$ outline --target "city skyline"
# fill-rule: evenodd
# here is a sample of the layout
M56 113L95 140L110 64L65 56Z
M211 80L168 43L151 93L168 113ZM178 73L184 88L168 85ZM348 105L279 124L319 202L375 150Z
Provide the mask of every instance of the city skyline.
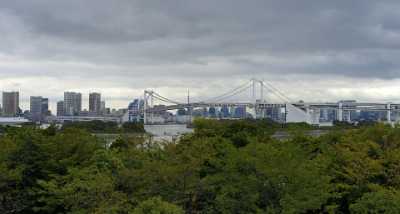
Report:
M106 107L112 109L126 109L130 102L135 99L139 98L143 98L143 92L144 90L136 95L133 95L125 97L112 97L108 96L102 92L100 92L104 90L90 90L86 92L82 92L78 90L67 90L62 92L61 96L54 97L50 97L39 95L32 95L24 93L23 94L17 90L8 90L0 91L5 93L18 92L19 100L19 107L23 110L30 110L30 105L31 97L46 97L48 100L48 107L51 112L55 115L57 114L57 103L60 101L64 101L64 96L66 92L79 93L81 96L81 110L90 111L90 94L100 94L101 100L107 103ZM319 102L323 103L332 102L337 102L341 100L355 100L363 102L393 103L400 102L400 95L398 99L392 99L372 98L356 99L350 96L344 96L335 100L331 98L325 99L312 99L307 100L302 98L290 97L292 103L293 102L303 101L310 102ZM170 98L174 99L183 103L187 102L188 89L179 93L173 94L168 94ZM205 100L211 98L217 94L204 95L203 93L194 93L190 90L190 96L195 100ZM270 103L279 103L283 101L273 95L268 95L269 92L267 91L265 96L267 101L268 99ZM247 93L242 93L237 96L235 101L251 101ZM169 104L167 103L161 102L156 104ZM280 92L285 93L285 91L278 89ZM3 98L1 95L0 99L1 103ZM193 97L197 95L201 95L198 97ZM216 92L221 94L221 91ZM230 90L227 87L226 90ZM315 91L317 93L319 92Z
M101 93L95 92L89 94L89 109L82 109L82 92L65 91L63 100L57 102L56 116L49 111L49 99L41 96L30 96L30 111L21 109L18 91L10 92L3 92L3 105L1 117L6 117L4 123L20 123L26 121L31 121L37 123L62 123L74 121L104 121L121 123L128 122L138 122L142 121L146 124L161 124L176 123L180 124L189 122L198 117L217 119L228 119L251 118L257 119L268 118L276 122L285 123L302 122L318 126L333 126L335 121L351 123L356 123L368 121L385 121L390 124L400 121L400 103L358 102L354 100L342 100L335 102L317 103L292 100L268 82L254 78L229 91L209 99L201 100L195 100L188 97L191 92L187 91L187 102L177 101L161 95L156 91L145 89L143 99L133 99L126 108L111 109L106 107L106 100L102 99ZM272 102L266 98L265 93L275 95L279 102ZM247 101L238 100L236 96L242 93L247 97Z
M175 99L184 100L188 87L194 97L206 98L218 91L225 91L245 80L253 77L262 78L269 81L292 99L323 102L344 99L354 99L363 101L400 102L400 64L397 59L400 45L399 14L400 3L392 0L374 1L350 1L340 0L332 2L310 1L306 4L277 1L189 1L184 2L175 0L164 2L87 0L83 2L76 0L55 3L50 0L27 1L16 0L0 5L0 30L2 37L0 44L0 91L20 91L21 108L29 109L29 96L41 96L49 98L51 110L55 112L57 101L62 100L63 91L77 91L86 95L92 92L100 92L111 108L125 106L133 99L142 95L145 88L154 89ZM83 108L87 108L88 96L83 96Z

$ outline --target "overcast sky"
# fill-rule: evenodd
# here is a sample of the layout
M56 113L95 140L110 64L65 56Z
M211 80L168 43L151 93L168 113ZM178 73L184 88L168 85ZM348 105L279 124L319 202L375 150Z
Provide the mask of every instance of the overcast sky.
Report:
M154 89L166 96L183 101L188 87L193 97L210 97L235 87L253 77L268 80L293 100L320 101L336 101L340 99L356 99L364 101L400 101L400 0L337 0L331 1L313 0L293 1L286 0L108 0L0 0L0 91L20 90L23 108L27 108L29 95L40 95L51 98L53 111L54 103L63 98L63 91L81 91L85 98L90 91L100 91L110 107L126 107L130 100L143 94L145 88Z

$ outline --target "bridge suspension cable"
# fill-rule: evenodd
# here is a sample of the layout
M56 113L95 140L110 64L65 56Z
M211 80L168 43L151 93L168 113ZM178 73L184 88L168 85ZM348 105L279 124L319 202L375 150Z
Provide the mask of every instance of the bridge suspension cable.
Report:
M227 96L224 97L216 101L217 102L219 102L230 98L243 92L250 89L252 86L250 85L246 87Z
M273 86L270 84L264 81L263 87L267 90L269 91L279 99L284 102L289 103L291 103L292 102L290 98L289 98Z
M236 95L243 92L243 91L248 90L251 86L251 81L249 81L229 91L218 96L201 101L202 102L206 103L207 102L218 102L226 99Z
M168 103L177 104L182 104L182 102L175 101L165 97L157 93L157 92L152 91L148 93L152 96L152 97L164 102Z
M264 81L263 80L264 84L265 84L269 86L271 88L277 93L281 95L280 96L284 97L286 99L291 102L293 102L293 100L287 96L282 92L280 91L282 90L277 89L274 85L268 82Z
M217 103L226 100L243 92L252 88L253 90L253 99L255 95L255 84L256 82L260 84L261 90L260 95L262 101L264 98L264 94L261 89L265 89L270 92L277 98L282 101L288 103L292 103L293 101L278 89L268 82L263 80L251 79L252 80L248 81L241 85L237 87L218 96L207 99L197 102L198 103ZM158 100L167 103L176 104L178 105L187 104L189 103L180 102L173 100L159 94L159 93L152 91L145 91L149 97L154 98Z

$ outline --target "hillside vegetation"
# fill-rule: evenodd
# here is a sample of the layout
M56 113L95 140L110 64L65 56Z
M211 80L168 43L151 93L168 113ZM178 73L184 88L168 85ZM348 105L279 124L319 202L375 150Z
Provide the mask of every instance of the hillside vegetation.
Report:
M320 137L312 137L302 134L308 127L297 125L282 127L267 121L220 121L198 120L195 124L195 133L185 136L175 143L150 144L145 138L120 138L109 147L100 139L92 135L87 129L80 127L66 127L60 131L52 127L44 131L33 127L13 128L4 128L4 134L0 138L0 213L161 213L169 214L182 213L400 213L400 127L392 127L381 124L356 128L337 128ZM274 140L271 136L278 129L288 130L293 135L290 139L283 141Z

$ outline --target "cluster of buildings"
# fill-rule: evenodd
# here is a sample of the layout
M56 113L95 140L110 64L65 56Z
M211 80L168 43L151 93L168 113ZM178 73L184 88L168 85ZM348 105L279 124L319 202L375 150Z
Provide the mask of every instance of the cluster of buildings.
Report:
M49 99L41 96L30 96L30 109L23 111L20 107L20 95L18 91L14 91L12 92L2 92L2 104L0 107L0 124L8 124L28 122L41 123L62 123L68 121L83 121L96 120L120 122L121 118L128 111L125 109L118 109L120 110L106 108L106 103L102 98L100 93L89 93L89 109L82 109L82 94L75 92L64 92L64 99L57 102L57 111L55 115L49 110Z
M162 105L156 105L152 107L155 109L160 109L147 114L146 121L151 124L157 124L180 123L186 123L191 122L194 118L198 117L214 119L240 119L249 118L253 117L248 111L247 105L242 105L228 106L228 105L191 109L183 108L175 110L167 110L166 106ZM136 99L129 104L126 115L122 119L123 122L138 122L144 120L144 100L140 99Z
M191 114L195 117L215 118L224 119L241 119L246 118L251 116L247 111L247 105L243 105L233 106L224 105L220 107L211 107L198 109L194 109ZM187 114L191 112L188 112L183 110L182 114Z
M57 102L57 116L103 116L109 114L110 110L106 108L105 101L101 97L101 93L89 93L89 110L82 110L82 94L75 92L64 92L64 100Z
M100 93L90 93L88 99L88 109L82 109L82 94L77 92L64 92L64 99L57 102L57 111L54 115L49 108L49 99L41 96L30 96L30 110L23 111L20 107L20 94L16 91L2 93L2 104L0 107L0 124L16 124L28 122L41 123L62 123L67 122L100 120L101 121L122 123L127 122L144 122L152 124L185 123L190 122L197 117L216 119L268 118L279 123L296 122L304 122L315 125L332 125L334 121L356 122L369 121L382 121L395 122L400 121L400 104L359 103L353 100L347 101L340 101L336 103L306 103L302 102L290 104L274 104L258 101L254 104L239 104L241 103L203 105L200 103L196 108L188 107L179 107L175 109L162 105L154 105L145 115L145 101L142 99L135 99L125 108L116 110L108 108Z
M343 100L333 103L306 103L302 102L290 104L286 104L285 110L286 112L286 122L305 122L312 125L321 126L332 126L335 121L355 124L367 122L384 122L392 125L400 123L400 104L388 103L357 102L356 100Z
M110 122L120 122L120 117L127 112L125 109L116 110L116 109L111 110L111 109L106 107L106 102L102 98L100 93L89 93L89 109L82 109L82 94L75 92L64 92L64 100L57 102L57 112L56 117L48 118L47 122L51 122L62 123L69 121L89 121L98 120Z

